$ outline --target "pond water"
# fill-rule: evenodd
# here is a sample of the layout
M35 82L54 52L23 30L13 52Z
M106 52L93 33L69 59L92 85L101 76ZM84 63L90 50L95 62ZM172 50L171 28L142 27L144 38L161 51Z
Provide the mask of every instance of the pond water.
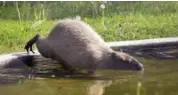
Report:
M173 59L162 59L150 58L136 57L143 63L145 70L144 72L134 71L115 71L101 70L97 70L95 75L93 76L87 76L77 75L69 76L65 76L60 73L60 70L58 71L52 71L46 69L37 71L40 72L33 78L28 78L28 76L23 77L23 70L13 69L1 69L0 72L0 95L178 95L178 60L177 58ZM59 72L58 75L54 76L54 72L57 74L57 72ZM48 67L57 67L52 65ZM11 72L10 74L6 74L7 72Z

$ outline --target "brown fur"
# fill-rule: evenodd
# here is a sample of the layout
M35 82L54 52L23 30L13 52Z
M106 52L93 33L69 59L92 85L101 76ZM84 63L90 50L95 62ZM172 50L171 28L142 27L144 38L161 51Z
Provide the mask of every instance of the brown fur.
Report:
M43 39L40 39L40 38L36 41L37 47L39 51L43 56L57 60L61 59L64 60L66 65L71 67L78 68L94 69L98 68L115 69L129 69L140 70L143 66L135 59L129 55L121 52L117 52L113 51L97 33L97 32L87 24L82 21L78 20L67 19L63 20L62 20L53 27L47 38Z

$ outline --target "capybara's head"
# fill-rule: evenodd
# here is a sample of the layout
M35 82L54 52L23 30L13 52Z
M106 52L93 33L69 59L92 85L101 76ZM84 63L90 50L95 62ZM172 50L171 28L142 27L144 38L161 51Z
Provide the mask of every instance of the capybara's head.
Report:
M106 69L119 70L144 70L144 67L143 66L138 60L131 56L125 53L121 52L113 52L111 55L110 63L107 63L107 65L104 65L108 68Z

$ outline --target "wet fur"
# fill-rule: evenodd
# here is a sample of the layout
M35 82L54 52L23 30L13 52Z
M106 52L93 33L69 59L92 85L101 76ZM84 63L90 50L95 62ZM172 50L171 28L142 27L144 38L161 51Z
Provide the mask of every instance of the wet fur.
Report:
M38 33L36 36L35 36L27 42L24 48L27 52L28 54L29 52L29 48L31 52L34 53L35 53L33 50L32 46L34 45L32 44L35 44L37 39L39 35Z

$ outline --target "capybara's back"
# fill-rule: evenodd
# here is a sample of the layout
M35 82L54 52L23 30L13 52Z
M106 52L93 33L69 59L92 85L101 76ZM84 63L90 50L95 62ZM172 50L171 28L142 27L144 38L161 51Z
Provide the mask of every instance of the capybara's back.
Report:
M81 68L94 69L98 68L113 69L125 69L142 70L143 68L142 64L139 63L136 59L129 55L124 53L120 52L113 51L97 33L87 24L82 21L78 20L68 19L64 19L66 20L62 20L54 26L49 35L45 40L48 45L47 45L50 49L50 55L54 57L58 60L58 58L63 60L67 63L64 63L73 67Z
M48 37L49 43L54 50L56 54L60 56L63 60L67 61L67 63L74 65L85 67L86 66L87 68L90 64L94 64L91 62L95 62L96 63L102 60L109 54L107 53L109 53L113 52L111 48L106 45L105 41L88 25L85 23L81 21L77 20L66 19L59 22L51 31L51 32Z

